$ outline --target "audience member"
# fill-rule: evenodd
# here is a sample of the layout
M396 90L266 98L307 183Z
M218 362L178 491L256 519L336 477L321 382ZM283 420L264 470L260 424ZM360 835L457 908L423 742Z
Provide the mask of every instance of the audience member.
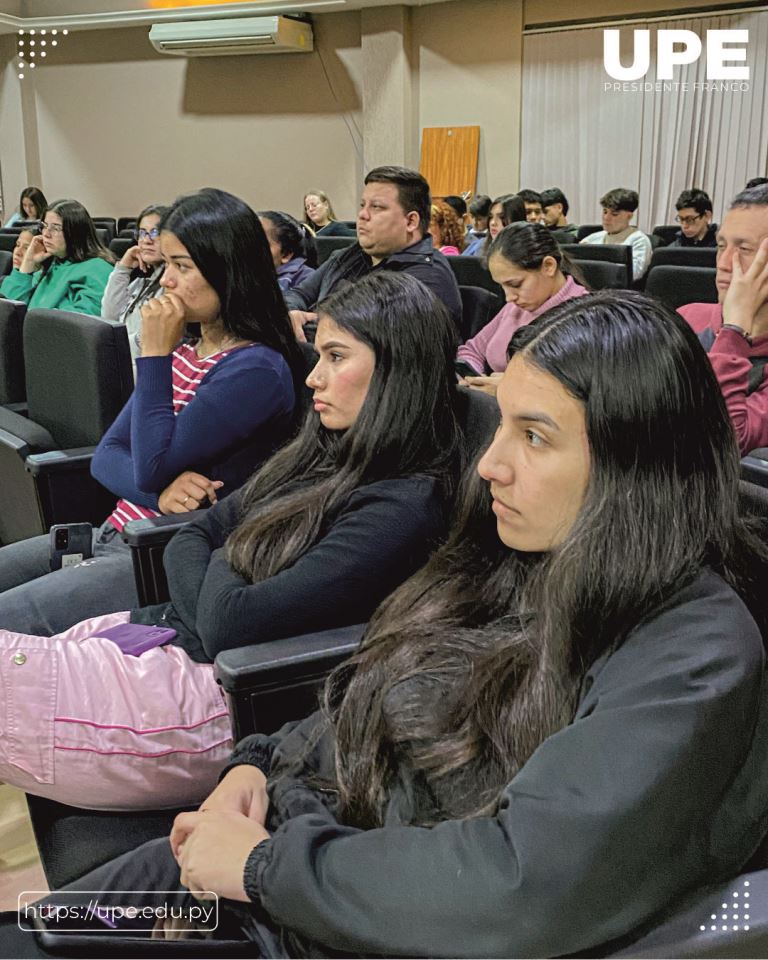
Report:
M12 267L16 269L20 269L25 254L38 230L28 229L22 229L18 235L14 247L12 257Z
M36 187L27 187L21 192L18 210L5 222L4 227L11 227L20 221L43 220L48 205L46 198L40 189Z
M581 244L622 244L631 245L633 249L633 279L637 280L644 275L650 263L652 251L651 243L646 234L630 224L639 203L637 191L621 188L617 188L608 192L601 198L603 230L586 236L581 240Z
M464 198L458 195L448 195L442 199L452 208L459 220L464 230L466 228L467 208L467 204Z
M135 365L140 352L141 306L150 299L162 295L161 278L164 268L159 239L161 219L168 207L157 205L149 205L137 217L136 239L137 243L129 248L115 267L108 281L101 304L101 315L104 319L124 323L127 328L131 353Z
M507 305L476 336L459 347L457 355L458 368L470 386L495 395L497 385L507 365L507 348L514 332L558 304L589 292L572 275L574 267L546 227L541 224L516 222L505 227L492 242L488 256L488 264L492 277L504 290Z
M213 787L231 742L230 723L211 665L217 653L228 648L366 621L380 602L424 562L443 537L462 447L455 414L456 391L452 367L456 335L443 305L413 277L382 272L321 303L317 337L318 363L307 379L315 400L298 438L273 457L240 492L217 505L174 537L165 554L171 605L92 619L50 639L0 631L0 677L17 724L26 731L28 750L6 737L0 747L0 780L79 806L116 808L169 806L198 801ZM173 639L137 657L127 656L101 632L130 620L135 624L154 624L177 631ZM39 778L40 743L50 743L56 752L55 768ZM36 667L42 651L56 655L57 670L46 673ZM95 742L103 745L105 724L114 756L89 752ZM17 651L29 656L30 670L20 670L12 660ZM27 696L28 673L34 672L35 697ZM62 726L59 717L79 718Z
M679 311L698 335L708 353L727 406L742 455L768 444L768 293L768 183L746 190L737 195L725 216L717 234L717 275L718 304L696 303L681 307Z
M491 207L491 198L486 195L479 195L469 204L469 210L471 221L471 226L467 234L465 245L462 255L480 255L487 236Z
M93 535L94 560L50 573L48 536L37 537L0 548L0 627L31 634L55 635L86 617L127 609L137 604L130 551L119 534L129 520L195 510L237 489L268 456L291 435L296 422L295 409L305 369L276 279L266 238L255 213L242 201L222 191L209 189L178 199L162 218L160 242L165 268L161 281L163 295L142 305L141 347L135 392L99 444L92 462L92 475L120 499L111 515ZM200 338L190 342L181 340L187 323L200 324Z
M457 256L461 254L464 244L464 229L463 224L452 207L445 200L435 200L430 207L431 216L429 230L435 248L447 256Z
M526 215L524 203L517 194L506 194L494 199L491 206L488 231L482 255L487 259L489 249L493 241L503 228L512 223L526 222Z
M305 224L311 228L316 235L329 236L354 236L355 232L346 225L336 219L330 199L324 191L314 189L304 196Z
M101 308L102 297L114 263L114 256L99 241L92 221L85 207L75 200L65 199L54 202L46 211L40 234L34 237L26 251L19 267L15 267L0 285L0 292L3 296L26 303L29 308L58 309L99 316Z
M543 216L542 200L541 194L535 191L527 189L518 191L518 195L523 201L525 205L526 215L526 221L531 222L538 223L542 222Z
M259 211L259 217L267 238L280 289L286 291L312 276L317 266L317 254L315 241L310 229L286 213L275 211Z
M712 218L712 202L708 195L702 190L694 188L682 192L675 203L677 213L676 220L681 226L670 246L677 247L717 247L716 228L711 222Z
M631 942L692 893L737 874L763 838L768 792L768 735L762 639L742 597L751 602L766 556L737 514L738 462L728 419L710 368L688 328L660 305L632 292L610 292L563 304L515 334L513 355L499 392L500 424L448 544L378 610L358 653L336 670L326 686L322 712L270 735L257 733L239 744L220 783L198 810L177 816L169 841L161 838L97 870L70 887L65 903L125 904L125 890L148 890L136 902L158 908L179 885L218 895L220 929L229 922L265 956L531 957L632 955ZM2 933L17 945L24 935L9 922Z
M372 271L382 270L407 272L421 280L446 305L458 329L462 313L461 301L455 277L445 258L434 249L429 230L431 202L428 183L418 172L398 166L381 166L373 169L367 174L357 221L358 242L343 250L334 252L311 277L284 293L297 339L305 340L304 324L316 321L316 306L346 281L354 282Z
M577 243L577 225L568 222L567 216L569 209L569 203L564 193L557 186L542 192L541 197L543 223L552 231L555 238L559 243Z

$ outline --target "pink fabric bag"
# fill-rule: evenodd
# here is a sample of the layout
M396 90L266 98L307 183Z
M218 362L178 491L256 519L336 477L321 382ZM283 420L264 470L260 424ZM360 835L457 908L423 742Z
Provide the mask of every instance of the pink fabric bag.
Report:
M231 728L222 692L213 678L213 665L194 663L180 647L159 646L138 656L125 656L113 642L99 636L99 631L129 621L127 612L89 619L54 637L42 638L0 630L0 781L67 804L95 809L125 810L197 805L213 788L232 748Z

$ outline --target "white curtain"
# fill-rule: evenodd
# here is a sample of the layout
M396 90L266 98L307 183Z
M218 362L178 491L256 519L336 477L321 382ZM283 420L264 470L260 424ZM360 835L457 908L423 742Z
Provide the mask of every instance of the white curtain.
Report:
M603 90L610 79L603 68L603 27L526 35L524 39L521 186L534 189L559 186L570 200L573 223L599 223L599 198L610 188L622 186L639 191L638 226L649 232L655 224L672 223L675 214L674 201L682 190L696 185L712 196L717 221L749 177L768 175L768 124L764 103L768 92L768 12L691 18L655 23L614 24L621 29L622 44L630 42L634 28L651 30L652 67L645 79L655 83L656 30L687 29L702 37L703 54L696 63L674 68L674 82L687 83L689 90L621 92ZM747 62L750 69L749 91L707 91L692 85L706 80L706 30L748 29ZM622 49L622 64L632 59Z

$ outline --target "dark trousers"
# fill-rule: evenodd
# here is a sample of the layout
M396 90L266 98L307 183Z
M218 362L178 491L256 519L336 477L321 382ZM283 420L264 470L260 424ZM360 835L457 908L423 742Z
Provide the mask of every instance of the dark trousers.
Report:
M68 908L79 904L85 911L91 903L98 908L144 906L159 908L166 904L195 903L180 885L180 873L166 837L150 841L87 874L82 878L39 902L34 906L65 904ZM219 926L211 935L213 939L248 941L247 955L253 957L283 958L288 956L277 933L255 919L248 905L219 901ZM41 947L33 933L19 929L16 911L0 915L0 958L29 958L54 956ZM134 947L123 952L112 946L118 936L105 928L105 936L110 937L110 945L106 944L101 956L139 956ZM202 957L210 956L211 951L205 940L199 940L199 951L185 955ZM180 891L175 897L166 891ZM149 937L149 932L135 935ZM169 956L174 945L169 944ZM138 891L134 895L125 891Z

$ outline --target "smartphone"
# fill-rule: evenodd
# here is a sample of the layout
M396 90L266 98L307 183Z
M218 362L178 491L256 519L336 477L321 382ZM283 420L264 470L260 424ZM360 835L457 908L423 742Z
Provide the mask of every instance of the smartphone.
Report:
M58 524L50 527L50 567L52 571L77 564L84 560L92 557L92 525L88 523L76 523L72 524Z
M141 624L134 624L129 622L117 625L100 631L97 635L110 640L117 644L125 655L139 656L146 651L169 642L177 636L177 631L173 629Z
M457 374L463 378L470 376L481 376L474 368L464 360L454 360L454 367Z

